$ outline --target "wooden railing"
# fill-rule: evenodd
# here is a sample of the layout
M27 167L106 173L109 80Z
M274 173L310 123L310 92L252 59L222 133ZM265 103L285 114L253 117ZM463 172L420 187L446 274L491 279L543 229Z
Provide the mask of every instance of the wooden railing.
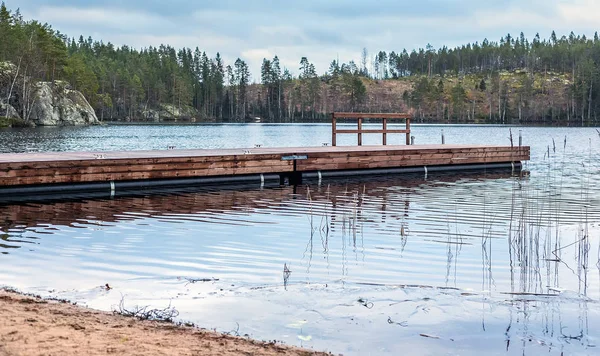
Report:
M337 146L336 138L337 134L358 134L358 145L362 146L362 134L373 134L375 133L382 134L382 139L383 145L387 145L387 134L403 133L406 134L406 144L410 146L410 121L412 117L411 114L405 113L357 113L335 112L331 114L332 118L332 146ZM337 129L336 124L336 120L340 118L351 119L357 119L357 129ZM382 129L362 129L363 119L382 119ZM396 129L387 129L387 119L404 119L406 123L406 128L402 130Z

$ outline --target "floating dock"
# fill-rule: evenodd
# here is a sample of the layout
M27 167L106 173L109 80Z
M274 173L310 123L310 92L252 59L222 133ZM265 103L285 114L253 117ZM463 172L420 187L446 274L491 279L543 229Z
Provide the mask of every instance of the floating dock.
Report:
M297 184L308 178L322 179L323 177L412 172L450 171L503 168L519 170L522 162L530 159L530 148L526 146L442 145L409 145L405 146L335 146L288 148L268 148L201 150L163 150L116 152L64 152L42 153L16 153L0 154L0 194L37 194L74 191L129 189L141 189L149 187L232 182L278 182L282 184Z
M231 183L298 185L305 179L316 179L320 181L325 177L350 177L360 175L423 173L442 171L508 169L514 171L521 169L521 162L530 160L530 147L521 145L521 136L518 146L446 145L442 134L442 145L413 145L414 139L411 135L411 115L407 113L345 113L335 112L331 114L332 124L332 146L288 148L269 148L202 150L166 150L111 152L68 152L0 154L0 195L7 196L54 194L66 194L80 192L109 192L113 197L116 191ZM337 134L357 134L357 146L337 146ZM362 137L366 134L381 134L383 146L362 146ZM387 134L406 134L406 146L387 146ZM341 129L337 127L338 120L356 121L356 129ZM381 129L363 127L363 120L381 120ZM388 128L388 120L403 120L405 129Z

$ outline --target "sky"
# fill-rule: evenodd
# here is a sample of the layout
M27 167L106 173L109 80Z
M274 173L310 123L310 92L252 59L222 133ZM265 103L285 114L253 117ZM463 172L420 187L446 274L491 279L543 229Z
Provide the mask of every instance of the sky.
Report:
M600 0L379 0L375 1L341 0L250 0L172 0L168 1L148 0L4 0L9 10L19 8L25 18L49 23L54 28L71 37L83 36L136 48L169 44L176 48L198 48L213 57L218 51L229 65L239 57L249 64L254 81L259 81L260 65L263 59L278 56L283 66L297 74L301 57L306 56L316 67L319 74L325 72L333 59L359 62L364 47L371 56L381 50L388 52L424 48L430 43L435 49L445 45L451 47L486 39L497 41L508 33L516 37L522 31L529 40L539 33L542 38L548 38L554 29L559 36L572 32L592 36L599 26Z

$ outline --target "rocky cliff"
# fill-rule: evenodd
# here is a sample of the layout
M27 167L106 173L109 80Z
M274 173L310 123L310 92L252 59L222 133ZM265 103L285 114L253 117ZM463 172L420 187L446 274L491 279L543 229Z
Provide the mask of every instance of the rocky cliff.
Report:
M94 110L81 92L71 89L68 83L62 81L46 82L38 82L25 75L22 68L8 62L0 62L0 117L19 120L28 125L50 126L71 125L87 125L100 123L99 122Z
M20 117L18 113L15 108L11 105L5 102L5 100L0 99L0 117L5 117L11 119L20 119Z
M168 104L161 104L158 109L147 109L141 110L141 117L148 121L156 122L165 121L177 121L179 120L196 122L196 118L199 114L193 107L187 106L178 107L174 105Z
M35 99L29 119L37 125L44 126L79 125L87 125L100 123L93 109L81 92L70 89L67 83L59 81L53 82L38 82L36 90Z
M9 91L12 86L14 89L13 82L14 76L17 71L17 67L11 63L7 62L0 62L0 117L4 117L10 119L20 119L20 116L18 112L14 107L11 102L7 102Z

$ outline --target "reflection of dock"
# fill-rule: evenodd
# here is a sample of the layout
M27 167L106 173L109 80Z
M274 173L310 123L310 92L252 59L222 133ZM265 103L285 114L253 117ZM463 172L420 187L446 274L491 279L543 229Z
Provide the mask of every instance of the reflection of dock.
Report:
M438 169L453 170L496 167L498 163L510 168L529 158L530 152L528 147L455 145L410 145L404 146L320 147L300 148L258 148L250 149L136 151L126 152L76 152L0 154L0 192L7 194L25 192L29 189L41 193L52 190L57 184L69 187L78 186L84 190L115 190L115 185L127 188L142 187L152 181L159 185L169 185L175 179L189 179L188 184L202 183L202 179L211 181L220 180L252 180L259 182L269 179L287 179L291 182L301 180L302 175L329 175L333 172L349 172L353 175L377 170L380 174L393 169L408 169L433 170Z
M27 226L33 226L45 223L56 225L68 225L89 220L104 222L113 222L117 220L133 219L146 216L187 215L202 213L224 214L252 209L265 208L272 202L281 202L293 193L293 187L282 187L284 188L269 189L268 200L264 200L265 196L263 190L240 190L204 191L195 193L121 197L114 199L94 199L61 201L35 204L19 204L0 206L0 212L5 218L5 224L0 226L6 228L21 224Z
M413 188L424 184L435 185L462 179L463 175L440 175L432 182L425 182L422 178L411 175L409 179L381 179L334 182L330 184L319 186L317 190L302 185L295 187L288 186L263 189L194 189L157 191L155 195L140 194L133 192L131 196L121 196L111 200L106 193L103 198L89 198L82 194L81 199L71 199L34 203L8 203L0 204L0 213L4 218L4 224L0 224L0 228L7 230L11 228L35 226L42 224L63 225L67 226L88 221L111 222L150 216L158 217L165 216L178 216L182 217L201 214L227 215L264 209L277 209L281 206L291 203L298 204L298 200L304 200L308 203L323 206L331 203L333 210L330 218L334 221L342 217L336 217L336 208L351 205L352 195L349 191L361 192L368 191L370 197L380 201L379 211L387 211L392 203L388 201L391 193L381 187L400 184L405 188ZM507 178L512 175L506 173L469 174L470 178L492 179ZM408 215L409 197L402 204L402 214ZM357 202L358 209L362 202Z

